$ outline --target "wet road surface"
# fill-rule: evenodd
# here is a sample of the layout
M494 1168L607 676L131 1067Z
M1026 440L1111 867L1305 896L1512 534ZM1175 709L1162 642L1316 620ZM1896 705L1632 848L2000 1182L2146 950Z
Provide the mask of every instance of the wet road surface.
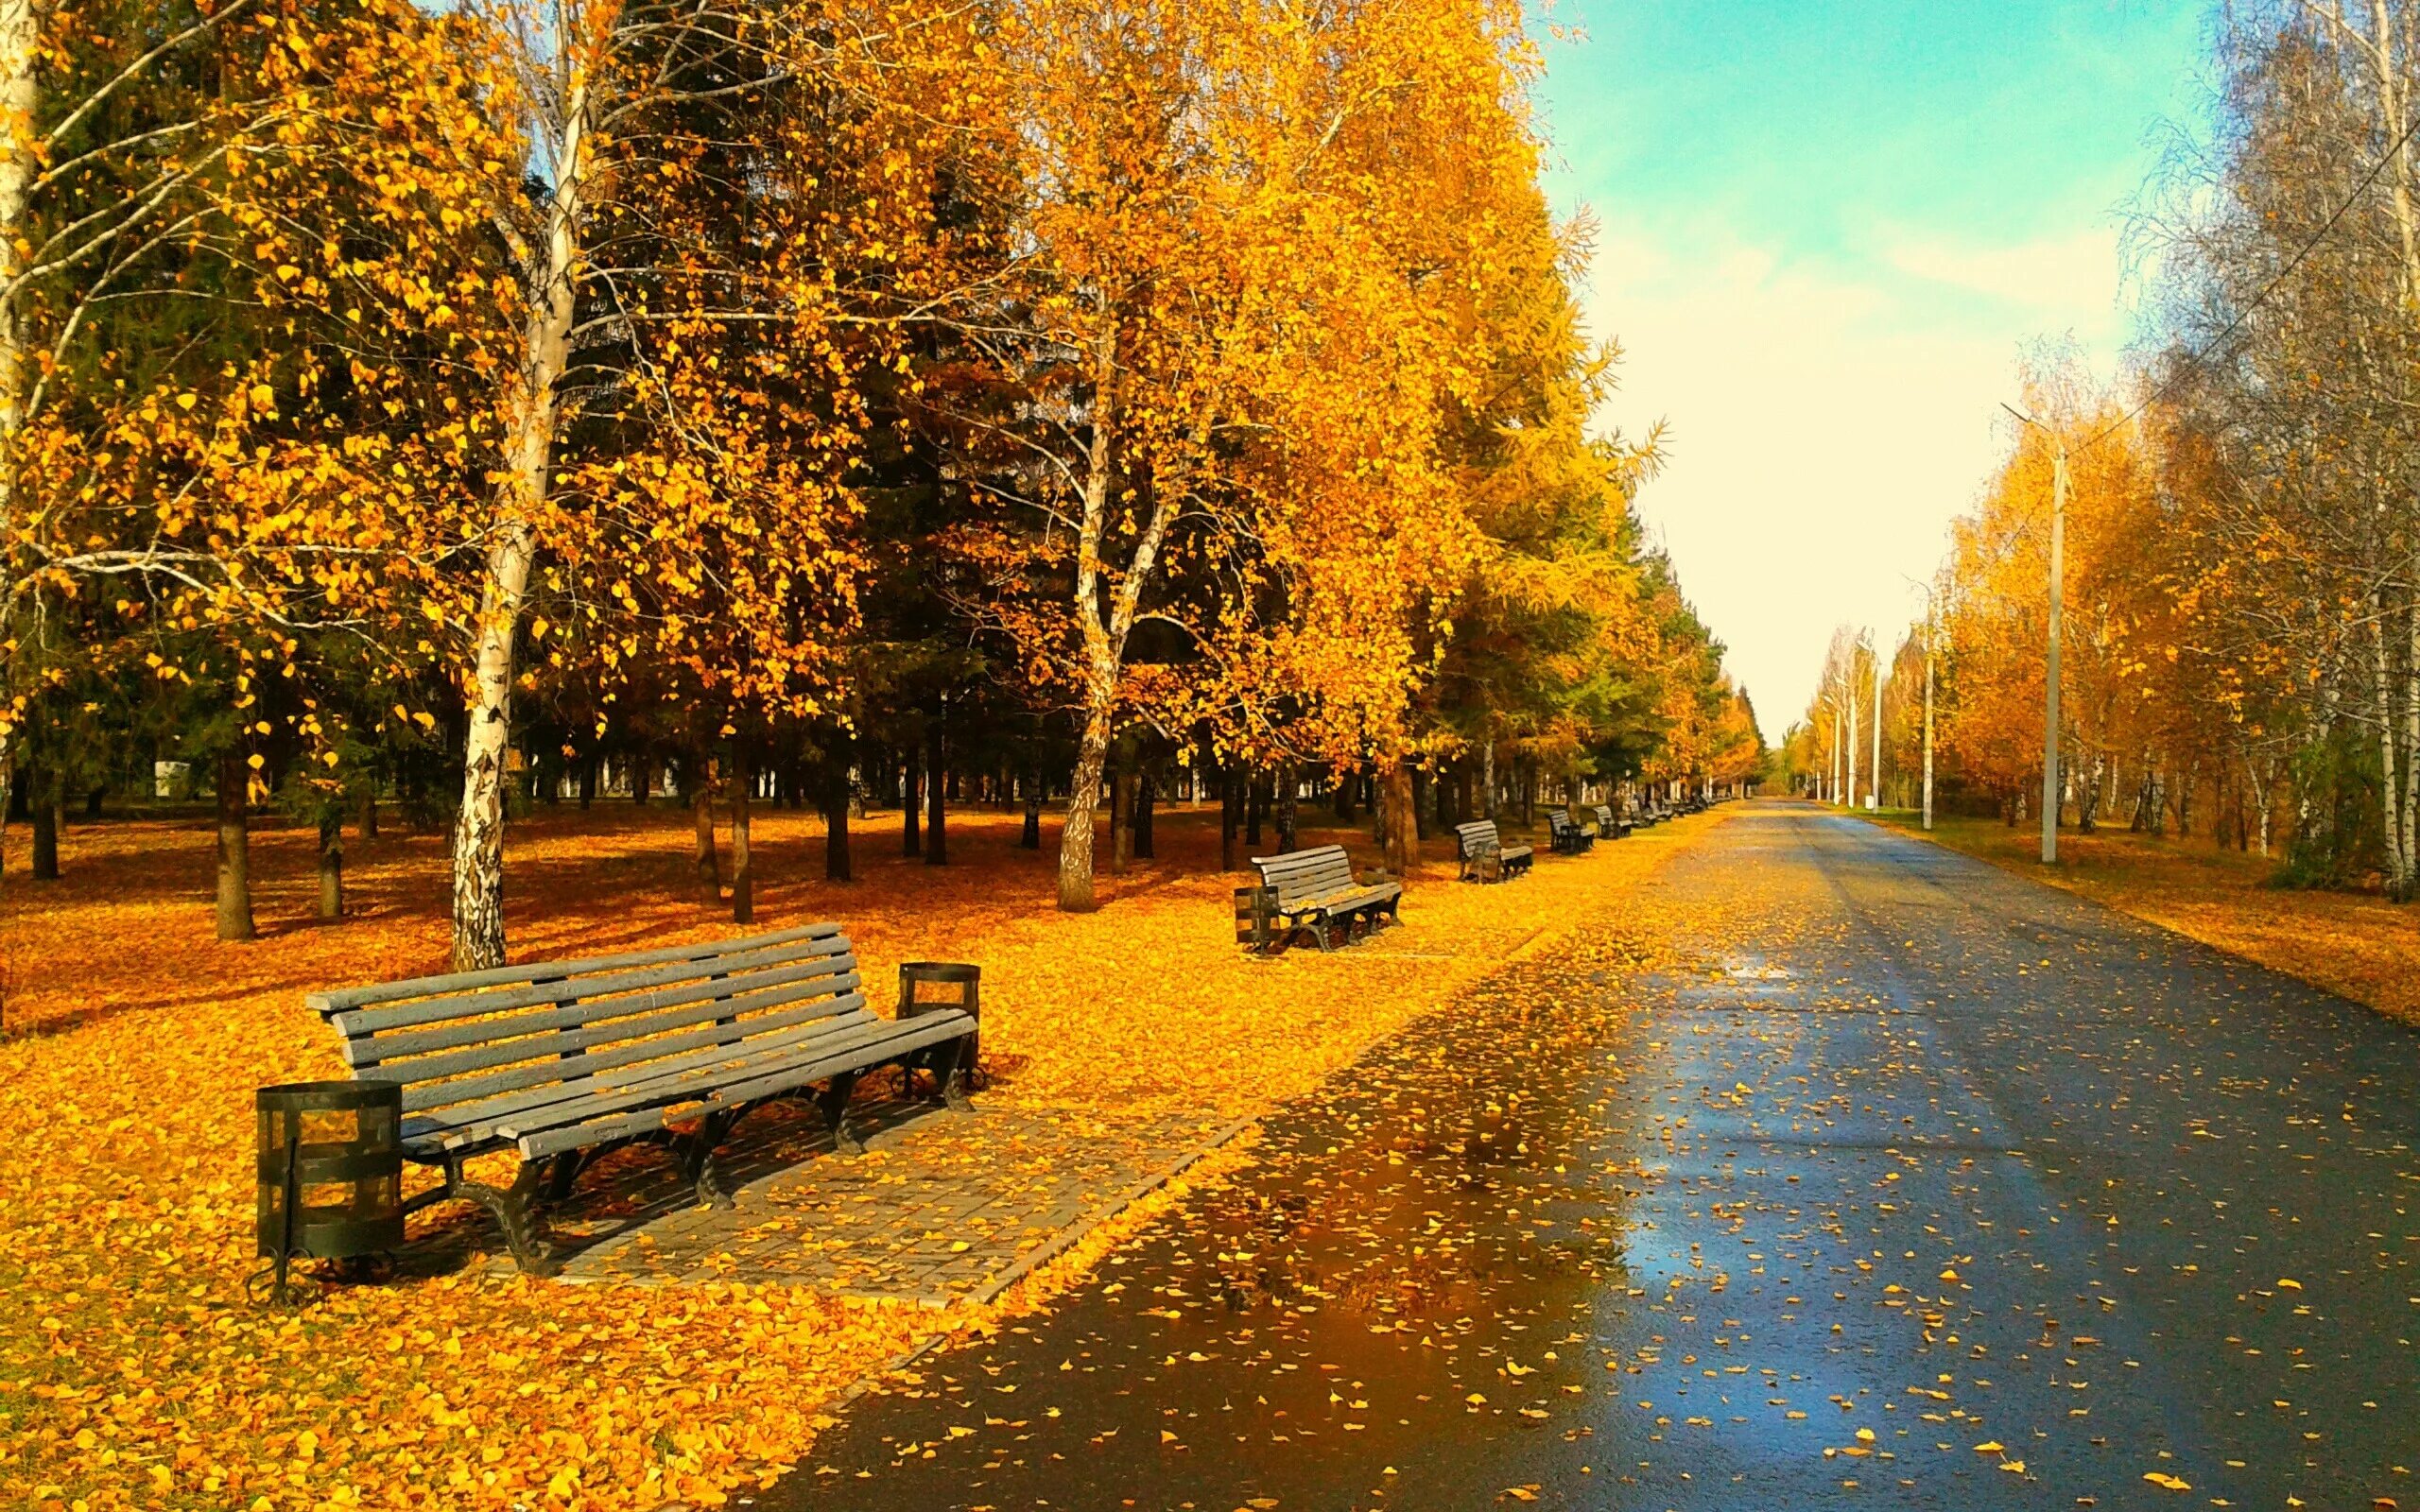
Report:
M1228 1186L1198 1194L1045 1315L927 1363L917 1384L863 1398L759 1507L813 1508L1610 1508L2420 1506L2420 1036L2296 983L1959 856L1809 806L1766 801L1730 818L1565 949L1515 965L1269 1123L1260 1160Z

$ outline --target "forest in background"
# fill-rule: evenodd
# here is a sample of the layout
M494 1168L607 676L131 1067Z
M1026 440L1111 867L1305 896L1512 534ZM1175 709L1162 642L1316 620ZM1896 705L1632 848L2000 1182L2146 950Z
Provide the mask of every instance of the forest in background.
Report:
M1112 796L1114 850L1157 793L1197 786L1285 807L1315 779L1401 860L1417 827L1548 784L1737 782L1762 759L1748 701L1631 507L1657 441L1590 434L1618 353L1582 329L1574 298L1592 228L1549 216L1529 94L1540 66L1512 1L650 0L65 0L0 8L0 782L33 836L33 877L56 874L60 826L180 766L218 804L219 936L250 936L246 824L266 804L319 825L323 873L339 876L346 822L374 825L380 798L451 840L454 964L492 966L507 954L504 826L517 805L669 785L698 811L700 868L719 902L714 809L730 805L733 913L749 918L749 800L821 807L841 878L853 799L1050 799L1063 805L1059 906L1092 906L1096 802Z

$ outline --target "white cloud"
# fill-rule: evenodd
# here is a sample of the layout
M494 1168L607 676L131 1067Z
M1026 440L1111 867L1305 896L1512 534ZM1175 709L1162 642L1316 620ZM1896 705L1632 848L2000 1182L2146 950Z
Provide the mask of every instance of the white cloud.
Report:
M1948 521L1968 507L2002 452L1999 402L2013 393L2019 346L2043 331L2110 332L2118 268L2113 239L2094 232L2000 249L1908 242L1870 269L1790 259L1717 236L1671 233L1605 239L1591 273L1590 326L1624 345L1623 388L1599 420L1637 436L1659 418L1670 423L1668 466L1641 497L1642 515L1667 541L1685 589L1730 652L1730 667L1754 696L1768 738L1777 738L1808 700L1830 627L1842 621L1874 627L1892 639L1921 610L1916 588L1941 559ZM1975 292L1947 297L1926 282Z
M1884 255L1892 266L1914 277L1981 294L2048 315L2072 318L2080 312L2100 307L2096 326L2105 324L2115 271L2119 266L2118 239L2115 229L2098 228L2007 247L1964 245L1930 238L1894 239Z

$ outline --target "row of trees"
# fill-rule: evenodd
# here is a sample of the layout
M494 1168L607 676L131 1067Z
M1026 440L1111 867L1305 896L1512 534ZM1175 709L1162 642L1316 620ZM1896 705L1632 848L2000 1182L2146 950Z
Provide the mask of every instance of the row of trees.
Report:
M452 827L456 965L493 965L505 955L504 825L515 796L669 765L700 806L768 784L845 819L850 772L1065 794L1059 903L1091 906L1097 799L1173 766L1356 775L1373 784L1392 850L1409 845L1414 773L1541 776L1703 779L1754 761L1754 719L1630 506L1655 445L1587 434L1616 356L1582 332L1571 289L1589 232L1547 216L1526 94L1536 66L1513 0L0 0L0 778L55 815L72 787L148 755L203 761L221 803L222 873L240 877L245 811L272 793L335 822L381 788Z
M1900 773L1913 770L1925 646L1939 653L1942 752L1947 770L2014 820L2040 787L2050 514L2061 455L2067 468L2059 777L2064 821L2210 835L2281 857L2297 881L2382 887L2399 900L2420 889L2420 4L2274 0L2230 8L2217 37L2215 129L2205 143L2181 143L2146 197L2139 239L2156 257L2155 340L2139 370L2114 387L2095 384L2073 351L2048 348L2028 364L2025 425L1976 510L1958 524L1927 613L1896 650L1884 730ZM1819 764L1830 735L1813 716L1795 741Z

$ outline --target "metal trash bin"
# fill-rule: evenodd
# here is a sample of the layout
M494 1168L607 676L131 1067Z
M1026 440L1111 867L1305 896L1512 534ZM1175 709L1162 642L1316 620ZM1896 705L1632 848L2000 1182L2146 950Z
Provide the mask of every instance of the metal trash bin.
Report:
M904 1020L937 1010L959 1009L977 1021L977 1032L964 1048L959 1064L964 1081L973 1082L979 1067L980 967L975 964L930 961L902 962L900 969L897 1017ZM944 994L937 998L919 992L922 988L942 988Z
M402 1090L398 1083L377 1080L330 1080L270 1086L256 1091L256 1253L273 1263L275 1299L286 1300L288 1269L293 1258L347 1259L400 1248L405 1237L401 1141Z
M1256 953L1266 954L1270 948L1275 901L1274 890L1265 885L1234 888L1236 941L1238 946Z

